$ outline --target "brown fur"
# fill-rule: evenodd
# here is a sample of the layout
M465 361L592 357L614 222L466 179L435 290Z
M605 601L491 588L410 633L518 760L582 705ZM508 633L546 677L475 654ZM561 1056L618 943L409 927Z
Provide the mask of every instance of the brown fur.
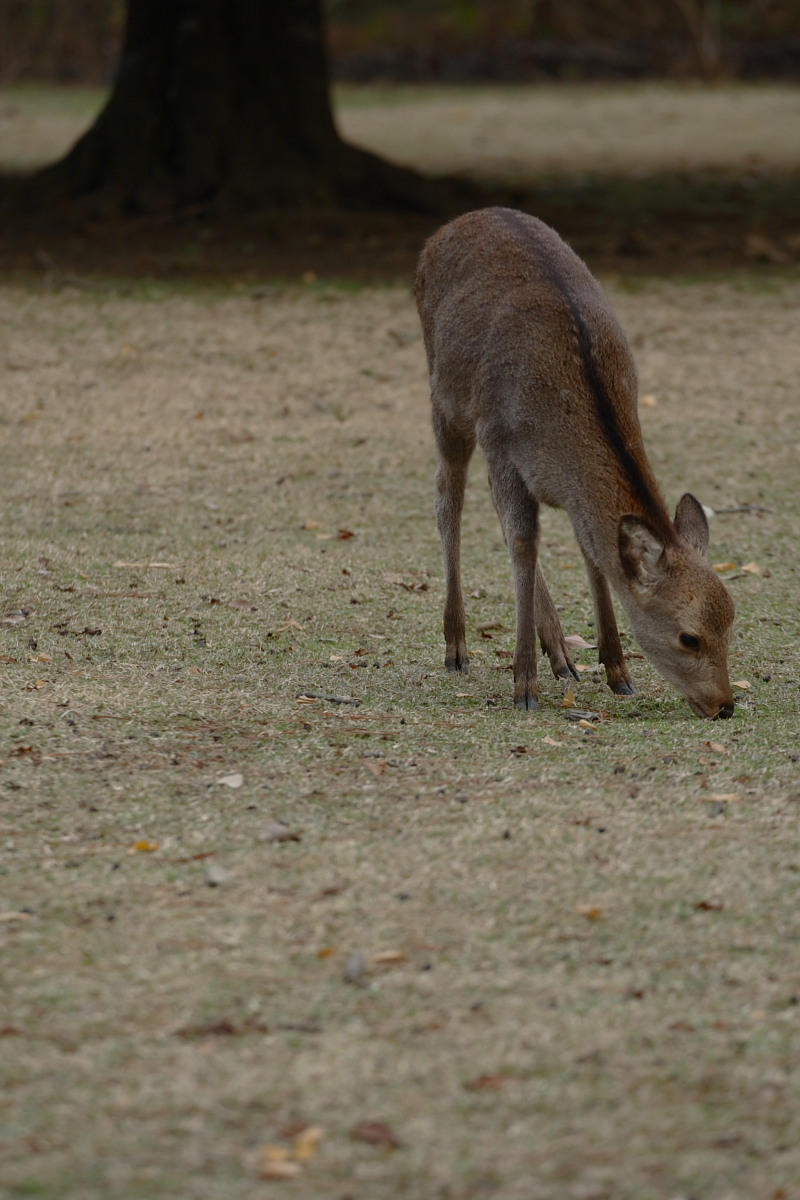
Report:
M731 716L734 707L727 672L727 653L734 613L733 601L705 558L709 532L703 508L690 494L682 497L672 522L645 452L637 413L638 379L628 344L603 290L584 264L551 228L534 218L509 209L493 208L466 214L440 229L426 244L420 259L415 288L430 372L433 425L439 452L435 510L444 552L447 592L444 622L447 669L468 671L460 571L460 526L468 464L478 442L488 463L490 487L513 562L516 596L515 703L521 708L537 708L535 632L557 677L576 676L557 613L537 560L539 504L566 509L584 555L595 604L600 659L614 693L632 694L608 585L616 590L645 653L701 716Z

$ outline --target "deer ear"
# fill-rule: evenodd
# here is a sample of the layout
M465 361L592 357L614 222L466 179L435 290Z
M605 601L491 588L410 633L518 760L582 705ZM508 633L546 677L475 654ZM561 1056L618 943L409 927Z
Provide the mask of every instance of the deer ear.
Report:
M633 515L625 515L620 518L618 529L618 545L621 563L625 573L632 582L644 589L654 587L664 575L664 544L652 528L645 522Z
M693 495L687 493L682 496L677 506L674 523L679 536L693 546L705 556L709 542L709 528L705 512L701 504Z

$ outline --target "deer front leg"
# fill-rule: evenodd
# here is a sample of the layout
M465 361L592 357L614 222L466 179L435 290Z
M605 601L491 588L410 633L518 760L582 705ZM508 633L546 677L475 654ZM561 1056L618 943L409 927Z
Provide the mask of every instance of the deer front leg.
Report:
M568 652L560 620L540 566L537 560L535 584L535 598L536 624L542 650L548 656L555 678L581 678Z
M625 662L610 591L606 578L590 560L586 557L586 567L593 596L598 640L598 658L605 668L608 686L616 695L634 695L635 690Z
M445 664L447 671L469 673L469 661L466 644L465 613L461 584L460 553L461 521L469 460L475 445L451 434L443 421L434 419L434 426L441 459L436 474L436 497L435 504L437 523L442 546L446 581L446 599L444 611L443 629L446 645Z
M508 540L515 577L516 639L513 663L514 679L514 703L516 707L525 710L534 710L538 708L536 623L537 585L536 539L516 538Z

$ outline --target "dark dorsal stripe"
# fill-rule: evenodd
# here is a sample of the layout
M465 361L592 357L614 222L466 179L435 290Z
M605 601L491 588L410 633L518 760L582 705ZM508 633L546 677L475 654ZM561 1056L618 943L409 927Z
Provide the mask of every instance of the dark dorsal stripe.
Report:
M627 444L618 423L615 406L607 388L595 356L591 332L584 319L578 302L571 293L566 282L547 259L536 236L536 227L529 224L524 215L513 210L499 210L509 225L513 226L536 251L536 263L545 279L564 299L568 307L576 333L581 361L587 385L594 399L599 423L605 436L655 532L667 542L674 541L672 526L662 501Z

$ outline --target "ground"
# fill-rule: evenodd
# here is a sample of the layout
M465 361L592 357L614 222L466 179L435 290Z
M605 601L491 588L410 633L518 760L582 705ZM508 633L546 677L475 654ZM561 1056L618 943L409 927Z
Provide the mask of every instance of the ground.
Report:
M644 438L671 504L688 488L713 509L712 550L738 606L731 665L738 710L729 723L701 722L627 642L638 695L614 698L581 650L582 681L569 687L543 674L542 710L524 715L511 707L512 594L507 560L480 462L473 469L464 528L471 676L443 672L441 565L432 514L433 447L428 422L425 361L407 278L368 284L325 272L310 243L302 277L236 270L212 282L63 267L50 255L0 286L0 484L6 516L0 572L0 939L0 1131L8 1196L235 1199L277 1194L308 1200L442 1200L795 1199L799 1174L797 890L800 869L797 617L799 282L788 262L684 274L602 273L640 367ZM545 513L542 558L567 631L592 642L591 603L568 522ZM575 708L599 714L581 726Z

